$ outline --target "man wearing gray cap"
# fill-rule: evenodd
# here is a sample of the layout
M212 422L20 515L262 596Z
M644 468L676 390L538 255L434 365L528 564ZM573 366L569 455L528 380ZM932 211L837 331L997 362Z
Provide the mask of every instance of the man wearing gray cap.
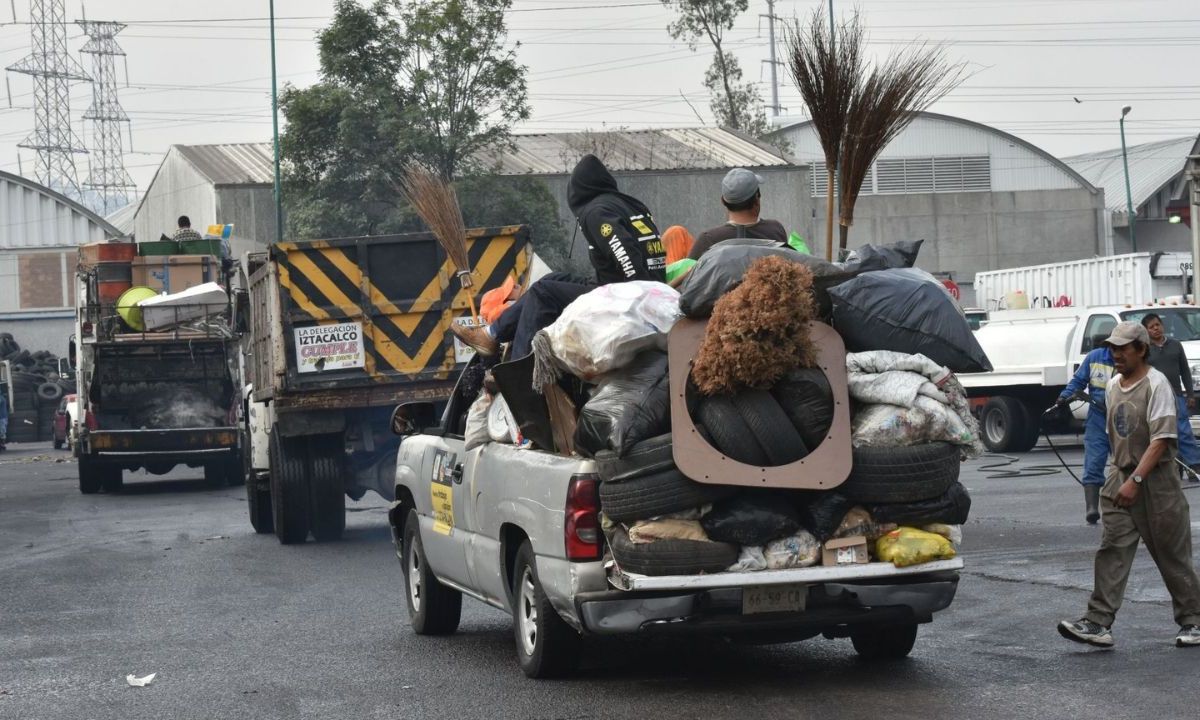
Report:
M1061 621L1057 627L1061 635L1070 640L1106 648L1113 645L1111 626L1121 605L1139 541L1144 542L1157 566L1172 599L1175 618L1180 627L1174 643L1179 647L1200 646L1200 581L1192 562L1190 509L1174 467L1177 444L1175 392L1167 378L1148 364L1151 338L1140 322L1120 322L1105 343L1111 349L1116 372L1106 387L1107 427L1110 440L1109 463L1101 496L1103 535L1095 560L1094 590L1085 616L1077 621Z
M716 244L727 241L734 241L738 244L748 244L774 246L783 246L787 241L787 231L779 221L760 218L761 206L760 186L764 179L752 171L742 168L736 168L729 171L722 180L722 202L728 212L728 221L723 225L704 231L695 242L688 257L697 260Z

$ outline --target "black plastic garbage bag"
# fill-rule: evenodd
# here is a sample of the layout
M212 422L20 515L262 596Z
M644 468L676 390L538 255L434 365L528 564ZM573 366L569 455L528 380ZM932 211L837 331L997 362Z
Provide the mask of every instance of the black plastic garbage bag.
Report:
M894 503L874 505L868 509L877 523L892 523L919 527L926 524L939 523L950 525L961 525L967 521L972 500L962 483L955 482L942 496L929 500L906 503Z
M638 442L670 432L669 377L666 352L648 351L640 354L627 367L605 374L593 396L583 407L579 415L574 442L576 451L589 458L603 450L611 450L621 457Z
M685 279L680 289L680 308L684 315L694 318L709 317L717 300L740 283L751 264L760 258L775 256L807 266L814 273L813 294L819 317L828 318L832 307L828 289L853 277L854 273L836 264L796 252L789 248L771 248L737 245L724 247L718 246L705 253Z
M823 543L835 534L849 510L854 506L854 502L836 491L826 491L812 495L809 501L799 507L799 511L802 527Z
M992 366L955 302L944 288L911 270L885 270L865 273L829 290L833 300L833 324L850 351L888 350L912 354L920 353L955 372L966 373L992 371Z
M749 546L760 546L772 540L793 535L801 528L801 518L787 496L778 492L746 490L727 500L719 502L701 518L701 525L711 540Z
M810 452L816 449L824 439L832 423L834 408L832 389L823 371L818 368L802 368L791 371L770 391L789 418Z
M847 259L846 266L848 270L853 270L857 273L872 271L913 267L924 239L913 241L902 241L880 246L876 246L868 243L853 251L851 257Z

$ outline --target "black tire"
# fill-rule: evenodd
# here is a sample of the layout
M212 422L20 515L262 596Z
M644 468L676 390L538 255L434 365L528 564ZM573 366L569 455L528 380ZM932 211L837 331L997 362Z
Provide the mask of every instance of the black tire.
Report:
M120 491L123 487L123 469L118 466L101 466L100 470L102 471L101 478L102 487L106 493L115 493Z
M851 500L861 503L906 503L939 498L958 480L961 464L961 452L957 446L947 443L930 443L915 446L891 448L856 448L853 452L853 464L849 477L837 490Z
M336 541L341 538L345 528L346 517L343 478L345 474L345 454L343 437L339 435L312 440L309 444L309 509L310 527L315 539L320 542Z
M404 527L402 559L405 582L405 593L412 629L417 635L447 635L455 632L460 622L462 599L461 593L442 584L428 566L419 535L419 519L415 510L410 510Z
M1041 435L1042 419L1043 411L1032 405L1027 403L1022 403L1023 409L1025 411L1026 421L1024 426L1026 433L1014 450L1020 452L1027 452L1035 447L1039 442Z
M274 531L281 544L298 544L306 541L309 530L308 509L309 501L307 469L303 446L298 439L281 437L277 430L271 430L269 447L271 474L271 501Z
M867 626L851 632L852 643L857 653L865 660L899 660L908 656L914 647L919 625L913 624L890 626Z
M770 393L764 390L746 390L735 394L732 398L735 407L766 454L771 466L779 466L798 461L809 454L803 440L780 405Z
M609 536L610 548L614 558L621 569L628 572L653 576L680 575L721 572L737 561L739 550L738 546L728 543L686 540L659 540L651 543L637 544L630 541L625 530L618 527Z
M519 664L526 676L532 678L549 678L568 676L578 667L582 650L582 639L578 632L564 622L547 598L538 578L535 557L529 542L525 541L518 550L514 566L511 594L513 608L515 641Z
M82 494L96 494L102 489L103 479L100 466L96 465L88 456L81 456L77 464L79 484L79 489Z
M834 409L832 389L823 371L817 368L804 368L792 372L770 390L800 435L810 452L814 450L824 441L830 430Z
M43 382L37 386L37 393L40 403L50 403L59 401L63 395L63 391L61 387L55 383L51 382Z
M688 478L674 467L658 473L616 482L602 482L599 491L601 507L606 516L616 522L629 522L696 508L737 494L738 488L733 486L698 483Z
M674 467L672 436L669 432L663 435L647 439L635 444L623 457L618 457L614 452L606 451L597 454L595 461L598 474L602 480L617 482L663 471Z
M205 485L210 488L215 489L219 489L225 487L226 481L225 462L215 461L204 464L203 470Z
M728 457L740 462L765 468L769 463L767 455L728 396L715 396L706 398L701 402L699 410L699 419L711 436L714 447Z
M1028 441L1029 431L1028 426L1028 415L1023 404L1017 399L1003 396L991 397L984 406L980 419L981 432L983 443L989 451L998 453L1011 452L1022 452L1030 448L1024 446Z
M262 488L256 473L252 465L252 453L248 443L243 445L242 457L243 475L247 496L248 510L251 524L256 533L265 534L273 532L274 528L270 487Z

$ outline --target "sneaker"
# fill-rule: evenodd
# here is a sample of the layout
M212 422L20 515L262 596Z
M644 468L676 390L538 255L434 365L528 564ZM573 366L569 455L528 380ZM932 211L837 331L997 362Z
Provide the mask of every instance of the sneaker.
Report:
M1076 621L1061 621L1057 627L1060 634L1065 638L1073 641L1100 647L1111 648L1114 642L1110 629L1084 618Z
M1175 640L1176 647L1189 647L1200 646L1200 626L1192 624L1181 626L1180 630Z
M499 344L488 332L486 328L480 327L470 327L453 323L450 327L451 332L460 340L471 347L482 356L492 356L496 354Z

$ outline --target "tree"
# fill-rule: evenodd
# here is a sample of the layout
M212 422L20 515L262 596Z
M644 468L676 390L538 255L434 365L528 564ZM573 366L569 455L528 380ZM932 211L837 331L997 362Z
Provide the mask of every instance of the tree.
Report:
M756 136L764 135L769 129L761 98L754 84L742 82L743 73L735 56L724 49L724 33L732 28L736 18L748 9L748 0L662 0L663 4L676 9L679 17L666 28L673 39L685 40L691 50L695 51L700 40L707 40L714 48L713 60L704 77L704 84L710 93L710 107L719 124Z

